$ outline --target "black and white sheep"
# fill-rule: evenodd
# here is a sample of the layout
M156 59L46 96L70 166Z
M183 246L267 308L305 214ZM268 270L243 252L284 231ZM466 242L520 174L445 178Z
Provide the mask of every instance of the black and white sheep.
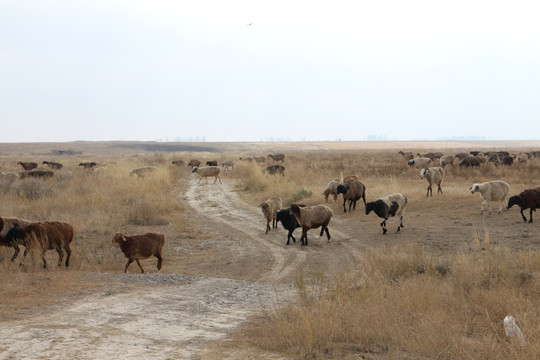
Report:
M286 245L290 245L290 239L292 238L294 243L296 240L293 235L294 229L301 227L296 218L290 208L281 209L277 212L276 217L276 223L281 222L284 229L288 230L287 241ZM305 207L305 204L296 204L301 207Z
M435 184L438 186L437 192L443 193L441 186L441 184L445 174L443 167L431 167L427 168L421 170L420 174L420 178L425 178L428 182L426 197L432 195L432 185Z
M128 261L123 272L126 273L129 265L135 260L141 270L141 273L145 273L139 261L141 259L146 259L154 255L158 259L157 266L157 270L160 270L162 265L162 251L165 241L165 236L160 233L149 232L145 234L129 236L123 234L117 231L112 238L112 244L117 243Z
M361 198L363 199L364 204L366 204L366 200L365 193L366 188L364 184L357 180L351 182L343 185L338 185L336 189L337 194L343 194L343 206L344 212L347 212L345 204L348 199L349 203L349 213L351 210L351 205L353 210L355 210L357 200Z
M484 206L486 206L491 215L491 210L489 206L489 201L500 201L500 207L497 213L500 213L505 205L505 201L509 191L510 186L507 182L500 180L496 180L492 181L473 184L470 190L472 194L478 192L483 200L481 211L482 214L484 211Z
M368 202L366 205L366 215L373 211L381 218L383 219L380 224L383 230L383 234L386 234L387 231L386 226L386 221L389 217L398 216L400 217L400 223L396 231L399 232L401 227L403 227L403 215L407 202L407 197L404 195L399 193L395 193L381 198L373 202Z
M523 210L530 209L530 216L529 223L532 223L533 221L532 213L538 208L540 208L540 188L534 188L525 190L518 195L510 197L508 202L507 209L509 209L514 205L518 205L520 208L520 212L524 222L528 221L523 213Z
M264 201L259 205L266 220L266 235L270 229L270 222L272 222L272 228L277 227L277 223L276 218L278 210L282 207L282 199L278 196L274 196Z
M308 246L307 230L321 227L320 237L326 232L328 243L331 238L328 228L328 225L333 215L333 211L327 205L318 205L307 207L302 207L294 203L290 205L290 207L292 213L296 218L302 229L302 233L300 241L302 246Z

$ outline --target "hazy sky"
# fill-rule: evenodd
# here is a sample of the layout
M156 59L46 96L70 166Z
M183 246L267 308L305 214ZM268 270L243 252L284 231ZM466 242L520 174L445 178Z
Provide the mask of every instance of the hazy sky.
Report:
M274 138L294 140L362 140L374 135L398 140L474 136L490 139L540 139L540 1L382 1L256 1L74 0L0 1L0 142L32 141L198 139L209 141L256 141Z

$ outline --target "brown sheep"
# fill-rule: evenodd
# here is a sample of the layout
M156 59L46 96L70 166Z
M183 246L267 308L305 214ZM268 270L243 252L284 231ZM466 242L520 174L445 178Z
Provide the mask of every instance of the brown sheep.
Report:
M46 179L50 178L54 176L54 172L52 171L46 170L48 171L40 170L31 170L33 171L28 171L19 173L19 177L20 179L24 179L28 177L39 178Z
M178 166L183 166L185 164L184 160L174 160L173 159L172 164Z
M40 249L42 254L43 268L46 268L47 264L44 255L47 250L55 249L59 255L58 266L62 266L63 254L64 249L67 255L66 257L65 266L69 268L69 262L71 254L70 245L74 237L73 227L69 224L56 221L49 221L40 223L31 223L26 226L20 226L16 224L8 231L4 239L5 245L14 247L15 251L12 261L16 258L19 252L19 245L26 246L23 257L19 266L22 266L25 257L31 249Z
M157 270L160 270L162 265L162 251L165 241L165 236L160 233L154 233L150 232L145 234L129 236L123 234L117 231L112 238L112 244L117 243L125 256L128 260L124 270L125 274L129 265L135 260L140 268L142 273L145 273L139 261L141 259L146 259L154 255L158 259L157 266Z
M285 155L283 153L279 153L277 154L270 154L266 157L268 158L272 158L272 160L276 162L279 161L284 162Z
M280 174L284 177L285 176L284 171L285 173L285 167L281 165L270 165L263 169L263 172L267 173L271 175Z
M191 159L187 165L191 167L192 167L192 169L196 167L199 167L201 163L199 160L193 159L192 160Z
M277 212L282 206L282 199L278 196L274 196L264 201L259 205L265 218L267 222L266 227L266 235L270 229L270 222L272 222L272 228L277 228L277 223L276 218Z
M344 185L338 185L336 190L338 194L343 194L343 206L344 212L347 212L345 205L347 200L349 200L349 212L351 212L351 205L354 211L356 206L356 201L362 198L365 205L366 203L366 197L365 192L366 188L364 184L357 180L351 182Z
M85 170L86 169L91 169L97 165L97 163L95 162L83 162L85 163L80 163L79 166L83 166Z
M37 168L38 164L34 162L23 162L19 161L17 164L22 166L25 171L29 171L33 169Z
M359 180L357 176L355 175L349 175L345 176L343 180L343 184L347 184L353 181L355 181Z
M48 165L50 168L55 169L60 169L64 166L61 163L45 161L43 161L42 164L44 165Z
M302 207L298 204L290 204L290 211L296 218L299 224L302 228L302 233L300 241L302 246L308 246L307 230L321 227L320 237L326 232L328 242L330 242L331 237L328 229L328 225L333 215L333 211L325 205L318 205L307 207Z

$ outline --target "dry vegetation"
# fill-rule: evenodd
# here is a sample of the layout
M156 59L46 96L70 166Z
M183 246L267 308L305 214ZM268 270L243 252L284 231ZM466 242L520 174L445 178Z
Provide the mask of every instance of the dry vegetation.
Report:
M299 267L295 282L297 296L264 309L235 334L235 344L278 353L295 358L356 358L360 355L380 359L540 359L540 255L538 247L493 244L490 238L491 227L480 229L469 228L472 242L443 251L414 243L375 246L364 252L357 264L344 263L342 268L306 270ZM110 242L114 231L132 233L159 230L178 245L183 239L204 236L186 222L184 205L174 196L182 185L179 179L189 178L189 168L170 167L173 158L215 160L235 159L236 165L233 171L223 171L224 181L233 182L245 201L256 207L260 200L275 195L282 196L284 205L299 201L309 204L324 203L322 192L330 179L355 174L365 184L368 201L395 192L402 192L411 199L403 221L407 232L408 214L425 205L426 182L419 179L419 171L409 168L396 151L327 151L287 153L285 177L265 175L258 163L237 161L243 154L183 153L129 157L120 154L100 161L108 164L105 173L92 173L77 166L80 159L62 160L65 168L52 179L44 181L32 179L0 184L0 214L38 221L53 219L72 223L76 232L72 262L73 271L41 270L37 260L20 269L9 261L13 250L0 247L0 268L5 275L0 285L0 299L7 308L16 307L20 299L32 299L29 304L67 291L66 286L77 289L79 273L85 271L120 272L124 263L123 258ZM539 185L540 161L535 160L528 163L496 168L489 164L478 169L446 168L446 177L443 183L444 198L435 196L431 201L441 208L457 208L463 203L472 201L468 187L476 182L501 179L511 184L511 195ZM529 345L523 349L505 337L502 321L507 314L513 314ZM357 212L342 214L340 197L337 203L330 202L337 217L352 222L361 217L365 218L363 205L357 204ZM143 165L158 166L158 172L143 180L128 176L129 169ZM16 171L19 157L2 157L1 171ZM173 247L169 242L163 252L167 265L167 247ZM482 202L475 196L478 212ZM471 212L462 212L464 222ZM371 222L376 228L379 220L372 218ZM56 253L49 251L49 257L56 257ZM516 211L516 222L522 221Z

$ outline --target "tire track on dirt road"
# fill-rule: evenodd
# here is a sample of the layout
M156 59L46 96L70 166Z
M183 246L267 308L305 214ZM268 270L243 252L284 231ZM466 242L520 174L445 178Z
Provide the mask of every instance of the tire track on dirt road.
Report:
M190 180L188 188L184 195L190 207L201 216L207 218L211 221L219 222L244 234L268 257L272 259L270 268L260 277L260 281L271 283L279 283L293 273L306 259L306 253L292 248L283 248L284 238L282 233L273 229L266 235L264 231L264 222L262 214L258 209L247 204L240 199L237 193L231 190L227 184L199 184L194 180Z

